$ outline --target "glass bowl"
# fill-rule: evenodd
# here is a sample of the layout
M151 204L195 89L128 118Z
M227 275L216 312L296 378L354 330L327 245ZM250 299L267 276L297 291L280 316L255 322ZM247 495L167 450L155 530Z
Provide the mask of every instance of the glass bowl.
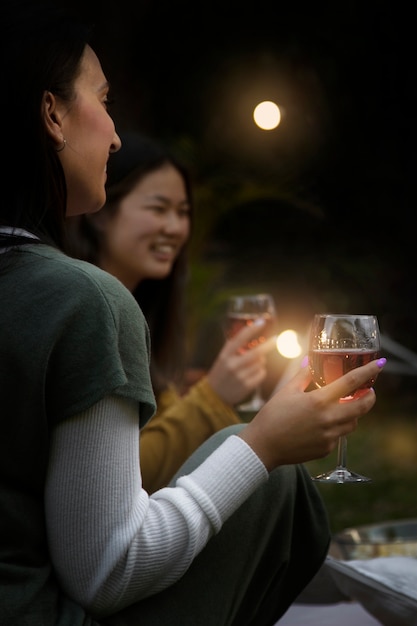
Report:
M362 559L369 559L378 557L397 556L405 556L417 558L417 518L395 521L388 521L383 523L377 524L359 526L355 528L348 528L333 536L333 541L340 553L340 558L347 560Z

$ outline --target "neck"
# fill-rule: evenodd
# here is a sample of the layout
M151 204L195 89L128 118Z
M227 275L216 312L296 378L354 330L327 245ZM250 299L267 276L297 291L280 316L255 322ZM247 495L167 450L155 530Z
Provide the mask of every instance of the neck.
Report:
M119 280L130 292L134 291L141 281L138 279L136 274L130 273L127 271L122 271L120 267L115 265L104 258L100 258L97 264L100 268L111 274Z

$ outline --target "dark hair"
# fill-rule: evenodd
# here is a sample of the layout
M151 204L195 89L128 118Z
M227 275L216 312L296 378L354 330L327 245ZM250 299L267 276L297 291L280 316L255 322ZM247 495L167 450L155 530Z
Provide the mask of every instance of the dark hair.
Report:
M71 255L98 265L103 236L97 222L103 214L113 215L118 211L119 203L134 187L146 175L168 164L172 165L182 176L191 208L192 206L192 194L189 174L186 168L169 149L157 141L138 133L120 134L122 148L110 157L107 170L107 200L103 208L97 213L72 217L67 220L67 251ZM185 294L188 271L187 244L185 244L177 258L169 275L161 280L151 279L143 280L133 292L147 320L150 329L152 349L151 372L154 390L157 396L171 382L181 386L184 373L186 354L185 335Z
M66 189L64 173L52 141L48 135L41 116L42 99L46 90L69 102L74 96L73 84L80 71L80 64L90 33L90 28L75 17L74 12L32 2L3 2L0 11L1 34L0 53L1 81L3 92L1 100L2 142L7 149L7 155L2 162L0 178L2 193L0 212L0 225L28 229L42 240L62 247L66 204ZM0 245L6 245L7 236L0 237Z

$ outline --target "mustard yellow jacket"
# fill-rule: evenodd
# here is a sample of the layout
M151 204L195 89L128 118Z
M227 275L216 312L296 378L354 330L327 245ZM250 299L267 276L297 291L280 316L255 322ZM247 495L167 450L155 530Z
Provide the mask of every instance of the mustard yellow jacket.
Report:
M210 436L224 427L241 422L239 416L229 405L225 404L209 385L207 378L203 378L194 384L184 396L180 396L177 390L172 386L161 394L157 401L158 406L156 414L152 418L141 430L140 443L140 459L143 483L144 489L151 493L168 484L171 478L193 451Z

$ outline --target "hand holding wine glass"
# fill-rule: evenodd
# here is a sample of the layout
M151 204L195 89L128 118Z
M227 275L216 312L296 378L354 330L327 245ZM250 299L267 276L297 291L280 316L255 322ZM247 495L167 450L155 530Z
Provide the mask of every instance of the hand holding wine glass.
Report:
M380 343L380 335L377 317L373 315L357 314L316 314L313 320L310 333L309 362L314 384L320 388L330 383L350 370L365 364L379 357ZM347 440L344 436L339 438L337 465L335 469L315 477L314 480L331 483L348 483L367 482L371 479L349 470L346 465ZM371 387L375 379L369 379L358 389L352 390L351 395L341 398L341 401L352 399L360 390Z
M337 437L353 432L357 427L359 418L367 414L375 404L376 394L366 386L370 379L376 380L386 363L386 358L379 358L361 366L348 371L342 376L323 386L307 392L312 382L312 375L305 357L298 372L272 395L261 409L239 434L254 450L269 471L280 465L292 465L324 458L337 446ZM339 398L348 396L353 389L358 389L364 387L357 395L354 401L341 402Z
M260 294L240 295L234 296L229 298L226 314L225 327L225 334L228 339L235 336L237 332L245 326L250 326L258 319L263 319L265 322L258 335L251 339L249 343L240 349L243 351L250 349L262 342L266 341L267 337L271 335L276 318L276 312L274 300L271 294L265 293ZM258 386L250 400L238 406L237 410L241 412L256 412L263 406L264 402L261 394L261 390Z

